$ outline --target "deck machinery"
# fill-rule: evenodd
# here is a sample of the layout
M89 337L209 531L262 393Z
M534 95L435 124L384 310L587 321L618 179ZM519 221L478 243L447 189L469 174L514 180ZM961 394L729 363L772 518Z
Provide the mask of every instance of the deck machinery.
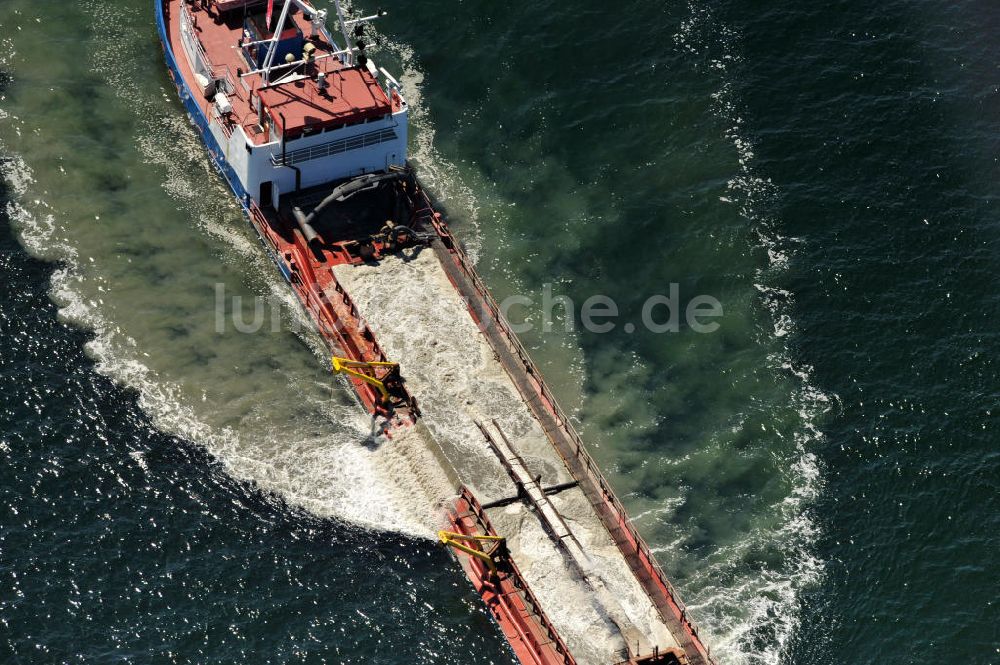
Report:
M399 83L366 53L364 26L380 14L349 18L337 0L329 12L299 0L187 0L153 0L168 69L185 108L268 253L309 314L332 353L331 370L347 376L364 408L376 418L383 445L425 445L448 480L448 496L441 497L439 539L454 553L521 663L528 665L669 664L710 665L714 662L679 598L511 328L472 263L406 162L408 106ZM481 405L471 393L456 417L473 423L462 437L443 436L421 409L424 399L436 405L449 398L448 378L410 360L404 344L391 359L378 338L392 314L370 294L420 280L431 308L462 308L452 329L439 331L442 352L479 354L501 400L514 404L504 417L494 417L495 395Z

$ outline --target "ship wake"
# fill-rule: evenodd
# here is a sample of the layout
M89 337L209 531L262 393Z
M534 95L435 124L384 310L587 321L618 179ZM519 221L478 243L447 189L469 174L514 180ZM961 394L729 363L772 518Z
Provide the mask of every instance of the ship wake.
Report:
M727 184L727 195L719 199L725 204L737 206L740 216L748 222L761 249L766 253L767 263L757 269L754 286L773 323L773 330L761 336L760 345L770 351L767 357L769 371L789 381L791 406L797 413L785 477L791 492L773 509L774 523L768 528L756 530L742 541L722 547L692 580L691 587L698 590L693 599L713 637L711 641L724 662L776 665L786 656L786 650L799 625L802 592L821 583L826 563L813 553L820 531L811 514L811 507L822 490L823 478L814 450L822 440L819 422L837 403L837 396L827 394L812 383L811 368L796 361L788 344L796 329L793 317L794 294L778 286L799 241L781 236L778 221L766 214L766 203L775 195L775 187L755 166L753 141L747 132L734 77L740 63L738 31L716 19L712 8L698 2L687 3L687 16L674 36L675 48L689 55L703 73L717 82L712 98L713 111L725 128L725 137L735 150L739 172ZM749 572L744 561L753 560L755 552L776 552L775 563Z
M21 242L34 256L60 264L51 277L51 294L64 321L93 333L86 349L99 372L136 391L140 406L157 428L205 448L234 476L289 504L354 527L392 531L419 538L433 538L441 520L439 504L448 484L417 446L398 445L372 434L377 428L358 403L349 385L329 374L327 349L261 250L220 178L215 174L195 131L179 111L160 61L147 58L148 9L95 2L85 8L94 31L104 36L93 44L88 71L76 72L75 79L100 82L89 95L103 95L103 120L126 136L95 136L120 147L124 138L135 141L98 165L77 150L63 149L64 157L49 161L42 143L59 146L78 137L42 136L36 126L56 127L59 123L20 117L18 107L5 104L0 118L15 150L41 156L31 165L5 146L1 175L10 187L7 210ZM220 334L214 292L220 287L248 302L265 301L282 321L281 332L238 333L229 320ZM108 183L108 195L99 190L82 205L75 196L76 179ZM7 68L17 52L8 42L1 68ZM24 22L25 39L45 26ZM155 65L156 77L145 71Z

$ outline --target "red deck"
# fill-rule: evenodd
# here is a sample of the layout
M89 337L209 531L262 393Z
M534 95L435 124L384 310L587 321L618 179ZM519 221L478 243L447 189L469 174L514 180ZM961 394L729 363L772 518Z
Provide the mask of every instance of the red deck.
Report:
M383 117L391 112L390 100L368 71L355 68L343 68L327 73L327 88L321 92L313 80L300 80L260 90L258 93L266 108L270 110L274 126L281 128L285 137L293 137L306 129L313 130L350 122L356 122Z
M522 665L577 665L575 660L547 617L513 561L508 556L496 562L497 572L493 573L481 559L459 555L460 560L477 593L481 596ZM463 487L449 514L450 527L454 532L469 536L497 535L484 511L470 491Z
M164 10L168 25L168 35L182 75L207 117L213 117L212 101L197 93L200 88L187 57L181 38L181 8L185 6L193 20L193 26L216 75L227 77L235 91L228 96L233 109L228 129L240 125L253 144L260 145L272 141L274 137L269 128L259 126L253 98L259 94L266 105L273 108L271 125L294 137L305 129L361 121L399 110L401 101L395 96L390 100L369 71L362 67L345 67L337 57L325 57L337 48L321 37L310 38L312 27L297 8L289 14L289 25L295 24L316 48L311 75L321 71L327 75L327 91L321 94L313 81L301 80L265 87L261 74L245 75L255 68L244 57L238 41L243 37L244 12L239 10L222 12L213 5L202 7L200 3L164 2ZM242 8L241 1L222 5ZM276 0L275 14L279 12L280 0ZM282 124L279 112L286 119Z

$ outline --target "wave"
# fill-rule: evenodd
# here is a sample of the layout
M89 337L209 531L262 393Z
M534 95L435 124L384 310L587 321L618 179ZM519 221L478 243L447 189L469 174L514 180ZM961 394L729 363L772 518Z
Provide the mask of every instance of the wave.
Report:
M780 518L779 527L753 533L742 542L721 551L698 577L703 580L733 580L733 584L705 584L692 606L709 620L702 622L713 635L710 641L723 662L775 665L782 661L791 638L799 626L802 592L823 582L825 563L813 553L820 530L809 510L823 489L823 476L814 450L823 438L818 423L837 399L812 384L812 368L794 360L788 340L795 335L794 294L778 285L802 240L781 236L778 221L767 215L764 204L776 195L775 185L755 168L754 143L746 131L734 78L741 61L737 46L741 37L735 29L716 19L711 8L690 1L687 6L687 17L674 37L676 47L706 62L711 75L719 80L719 87L712 95L714 113L726 126L725 135L736 151L740 172L727 183L728 193L720 200L736 205L742 218L751 224L753 234L769 261L756 271L755 286L774 326L767 346L776 348L768 356L769 368L777 374L793 377L795 389L791 398L800 420L793 441L795 460L787 472L792 491L776 509ZM780 565L764 569L760 574L738 580L734 572L746 553L761 548L775 548L783 554Z
M408 459L412 453L399 445L372 445L366 415L353 404L316 403L311 406L336 425L331 436L321 435L296 440L285 431L255 432L250 436L238 428L210 426L190 404L181 387L163 378L143 362L139 344L106 318L101 303L84 295L83 282L94 278L82 270L73 247L54 240L59 221L50 213L40 218L15 198L29 193L35 178L23 160L15 156L5 159L0 174L12 187L8 209L22 243L48 259L58 259L62 265L52 273L50 293L62 321L91 332L92 336L85 349L99 373L137 391L139 406L157 428L208 449L233 477L253 482L257 486L315 514L362 527L389 530L421 538L431 538L439 520L432 503L415 496L408 479L428 461ZM43 200L32 203L45 209Z
M327 349L243 222L241 212L208 159L197 133L180 112L163 113L163 107L173 90L162 89L163 99L135 94L140 87L141 64L148 18L141 10L109 3L86 6L93 30L104 36L91 53L90 65L136 119L135 146L145 166L162 173L162 189L178 206L178 224L196 222L192 233L205 233L214 240L219 260L239 267L255 289L282 302L284 315L294 317L299 325L291 327L320 363L302 378L319 386L298 396L291 415L306 422L281 421L267 403L251 404L234 424L219 425L212 416L215 409L226 406L192 396L191 387L166 377L154 368L140 339L134 338L113 319L113 310L97 293L114 288L113 278L102 272L102 257L82 257L67 229L81 221L53 209L45 199L45 183L40 183L22 156L6 153L0 164L0 174L10 187L7 208L20 241L34 256L60 263L51 276L50 298L58 305L60 319L93 334L85 349L98 372L137 392L139 406L157 428L203 447L221 462L225 471L312 513L358 527L391 531L418 538L433 538L439 523L436 480L426 478L432 460L422 459L420 446L391 445L372 434L372 422L355 400L349 386L319 369L327 365ZM18 117L4 108L2 122L20 123ZM293 379L277 374L268 380L283 383ZM330 399L329 382L335 386L334 399Z

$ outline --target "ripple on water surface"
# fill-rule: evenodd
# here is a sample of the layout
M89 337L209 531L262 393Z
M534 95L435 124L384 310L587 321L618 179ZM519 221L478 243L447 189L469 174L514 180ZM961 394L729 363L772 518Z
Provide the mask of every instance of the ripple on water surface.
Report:
M298 316L189 128L166 78L145 2L56 7L43 27L23 1L5 8L3 23L20 27L11 43L16 81L6 100L3 139L11 154L4 173L16 189L9 210L28 249L61 262L51 283L63 319L93 331L86 348L99 371L130 391L142 411L118 404L131 430L79 430L67 447L99 446L100 462L73 459L60 474L80 474L79 496L90 497L82 469L100 470L92 485L98 497L132 497L79 514L83 529L96 529L93 580L79 589L118 609L85 621L110 628L109 648L145 648L150 631L171 632L179 660L221 656L205 640L239 649L262 634L288 636L259 646L276 654L342 653L412 642L413 660L431 663L463 619L478 622L466 646L502 654L456 570L437 571L444 557L400 536L363 534L344 522L426 535L426 525L368 446L370 425L346 389L325 374L321 346L310 332L216 333L216 286L230 295L272 297L285 318ZM787 352L784 339L795 333L780 283L783 259L795 246L775 233L757 203L768 191L755 172L726 69L738 36L696 5L644 9L643 25L667 25L678 35L649 58L672 79L651 101L658 113L627 101L662 86L659 72L629 60L622 76L580 98L576 86L600 52L595 36L609 37L600 12L582 12L564 39L587 48L553 56L569 74L550 86L549 75L524 61L529 52L482 50L473 78L413 21L442 24L441 8L424 4L391 14L411 17L386 29L400 41L377 38L403 66L415 117L415 155L427 184L450 206L501 295L555 280L575 297L608 291L625 305L673 280L723 298L727 334L709 338L566 334L526 336L548 375L581 419L586 434L725 662L775 662L796 623L799 590L816 580L822 564L808 552L815 528L806 511L820 485L810 452L825 399ZM544 35L543 7L530 7L510 26L483 20L481 43L502 43L513 34ZM119 393L80 359L77 370L100 400L120 402ZM124 608L131 601L160 616L129 636ZM79 397L73 422L114 420L107 409ZM45 64L31 56L30 45L47 39L84 46L53 53ZM213 461L149 426L206 447ZM631 23L610 26L611 34L632 44ZM432 87L418 61L441 64ZM121 553L107 576L102 546ZM264 499L241 482L274 492L280 499ZM495 73L514 67L525 76L496 79ZM228 628L211 621L212 611L233 619ZM575 117L565 134L552 119ZM21 572L43 565L26 555ZM317 522L300 508L339 521ZM253 607L254 589L270 601ZM80 338L63 331L68 349ZM394 585L407 589L397 606ZM212 608L185 613L193 602ZM439 600L462 598L456 609ZM142 567L143 553L159 562Z

